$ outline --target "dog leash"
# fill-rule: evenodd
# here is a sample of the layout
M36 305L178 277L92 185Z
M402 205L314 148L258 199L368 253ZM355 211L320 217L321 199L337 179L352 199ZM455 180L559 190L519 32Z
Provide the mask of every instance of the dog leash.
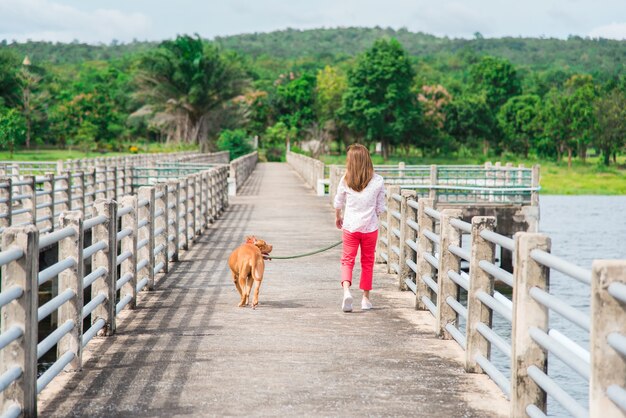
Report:
M317 254L331 249L338 246L338 245L342 244L343 240L341 240L331 245L311 252L289 256L275 256L269 255L269 259L292 259L305 257Z

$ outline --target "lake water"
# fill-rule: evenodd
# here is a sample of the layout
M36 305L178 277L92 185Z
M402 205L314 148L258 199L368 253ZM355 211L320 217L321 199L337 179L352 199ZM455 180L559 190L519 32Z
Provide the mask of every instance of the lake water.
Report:
M541 196L540 201L541 214L540 231L551 237L552 253L590 271L593 259L626 259L626 196ZM550 281L550 293L565 301L574 307L589 314L590 300L590 287L552 270ZM549 366L549 374L556 382L582 405L588 406L588 383L553 355L548 358ZM566 335L588 350L589 340L587 332L552 312L550 316L550 327ZM510 324L494 314L494 327L498 334L510 341ZM509 360L494 349L493 361L509 376ZM550 416L570 416L565 410L549 397L548 410Z

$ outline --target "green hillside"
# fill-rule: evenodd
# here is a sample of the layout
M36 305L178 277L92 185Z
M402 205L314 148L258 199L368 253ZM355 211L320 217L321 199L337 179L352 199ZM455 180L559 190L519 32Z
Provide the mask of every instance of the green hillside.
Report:
M616 75L626 70L626 41L572 37L566 40L550 38L503 38L485 39L478 35L474 40L455 39L411 32L405 29L376 28L345 28L302 30L289 29L267 33L246 34L215 38L215 42L226 48L251 57L271 56L275 59L315 58L324 60L351 57L362 52L371 46L375 40L384 37L393 37L399 40L411 56L423 58L445 58L460 54L492 55L506 58L516 65L527 66L535 70L560 67L569 72L581 72L596 75ZM126 44L90 45L77 42L66 44L43 42L9 43L5 40L0 44L38 61L47 61L55 63L72 63L91 60L107 60L150 50L159 42L134 42Z
M216 42L229 49L254 56L268 55L278 58L326 57L331 56L351 56L360 53L370 47L376 39L383 37L393 37L399 40L410 55L417 57L444 57L461 53L483 55L492 55L506 58L516 65L527 65L536 70L541 70L560 66L574 72L618 74L626 69L626 42L602 39L598 40L573 37L566 40L529 38L506 38L484 39L479 36L473 40L442 38L422 33L414 33L403 29L399 30L376 28L344 28L340 29L289 30L260 34L248 34L216 38Z

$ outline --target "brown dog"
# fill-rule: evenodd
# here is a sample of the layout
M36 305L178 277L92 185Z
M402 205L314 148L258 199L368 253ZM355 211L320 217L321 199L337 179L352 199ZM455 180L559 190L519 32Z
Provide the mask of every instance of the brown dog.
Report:
M258 304L258 299L259 291L264 272L264 260L269 258L269 254L273 248L263 240L258 239L253 236L246 237L246 242L232 252L228 261L233 276L233 280L238 291L241 297L241 300L238 306L242 307L249 304L249 298L252 288L254 282L256 282L256 287L251 307L255 308Z

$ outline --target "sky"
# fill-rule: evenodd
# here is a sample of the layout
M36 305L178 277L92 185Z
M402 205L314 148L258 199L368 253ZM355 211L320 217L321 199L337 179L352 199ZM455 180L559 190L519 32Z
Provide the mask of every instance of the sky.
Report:
M401 28L442 36L470 38L478 31L485 37L517 36L566 38L570 35L595 38L626 39L626 0L366 0L125 0L0 0L0 39L23 41L34 40L69 42L76 40L89 43L129 42L134 39L155 41L172 38L179 34L198 34L205 38L245 33L266 32L290 28L301 29L360 26L371 27L375 26Z

